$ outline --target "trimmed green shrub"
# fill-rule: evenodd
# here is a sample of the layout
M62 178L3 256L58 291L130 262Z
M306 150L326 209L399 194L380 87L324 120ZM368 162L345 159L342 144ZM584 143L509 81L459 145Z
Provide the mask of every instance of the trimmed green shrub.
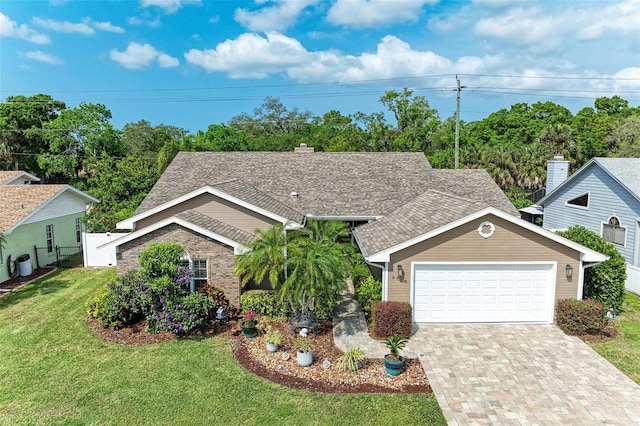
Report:
M355 289L355 295L356 299L362 306L364 311L367 315L371 315L371 306L374 301L380 301L382 297L382 283L370 276L358 284Z
M286 304L282 303L274 292L270 292L257 290L251 290L243 293L240 297L241 312L246 313L253 310L258 316L277 317L281 317L286 316L288 310Z
M626 276L626 261L613 245L605 241L596 233L578 225L570 228L566 231L557 232L562 236L608 256L608 260L597 265L585 269L584 286L584 298L596 300L604 305L608 309L614 309L615 312L620 312L624 299Z
M139 261L144 274L151 279L158 278L164 276L172 278L178 273L178 267L182 261L185 255L185 251L181 245L176 243L151 243L149 247L140 252L139 257Z
M556 302L556 323L566 334L573 335L593 334L597 335L602 333L609 320L605 316L605 307L599 302L592 300L563 299Z
M412 308L410 304L405 302L383 301L375 301L372 305L372 319L373 335L377 338L386 338L396 334L400 335L404 338L408 338L411 332L412 324Z

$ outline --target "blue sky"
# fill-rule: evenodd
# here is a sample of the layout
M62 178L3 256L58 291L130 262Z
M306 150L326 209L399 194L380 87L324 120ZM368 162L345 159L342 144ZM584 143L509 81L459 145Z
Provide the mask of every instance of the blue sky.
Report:
M112 112L115 127L144 119L156 124L176 125L195 133L211 124L223 123L242 112L251 112L268 96L278 97L285 105L321 115L334 108L347 115L359 111L367 113L384 110L377 100L386 90L408 88L427 98L443 119L454 115L456 74L462 82L461 118L467 121L478 120L499 109L520 102L531 103L550 100L575 111L593 104L595 97L618 95L640 106L640 0L607 1L407 0L235 0L43 1L0 1L0 100L15 95L49 94L75 108L81 101L105 104Z

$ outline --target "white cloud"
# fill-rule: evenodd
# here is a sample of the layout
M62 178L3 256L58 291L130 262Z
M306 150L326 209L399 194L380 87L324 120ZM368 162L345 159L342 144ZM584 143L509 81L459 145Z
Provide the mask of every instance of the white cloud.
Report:
M131 25L141 26L145 25L151 28L156 28L160 26L161 22L159 18L152 19L145 17L137 17L133 16L135 17L128 17L127 22Z
M437 0L336 0L328 12L327 19L331 24L359 27L371 27L388 24L416 21L419 19L423 6L427 4L437 3Z
M115 26L109 22L91 22L91 25L95 28L102 31L116 33L125 33L124 29L118 26Z
M234 16L235 20L242 25L252 31L259 31L263 32L272 31L283 31L295 23L298 17L305 8L317 4L319 0L271 0L272 6L268 6L256 11L250 11L244 8L236 9ZM266 0L259 0L255 2L261 4L265 4Z
M311 59L310 54L298 41L278 33L267 33L265 38L253 33L244 33L234 40L227 40L217 45L215 49L200 50L196 49L189 50L184 56L188 63L201 67L210 72L227 72L231 78L264 78L271 74L281 72L292 66L298 66Z
M110 58L126 68L133 69L138 69L150 66L155 61L157 61L160 67L165 68L179 66L179 60L157 50L149 44L142 44L130 42L126 50L121 52L116 49L112 49L110 52Z
M413 50L409 44L393 36L387 36L382 39L374 53L363 53L359 56L347 55L334 50L318 51L308 51L296 40L278 33L267 33L266 38L256 34L246 33L233 40L228 40L219 44L213 49L202 50L192 49L184 55L189 64L201 67L210 72L223 72L234 78L264 78L272 74L285 74L298 82L317 82L350 81L418 76L449 73L474 73L481 72L488 66L498 66L504 59L499 56L473 57L464 57L454 61L429 51Z
M182 7L182 6L190 4L201 4L201 0L140 0L141 7L158 7L164 9L167 14L171 14L174 13Z
M56 65L60 65L64 63L62 59L38 50L39 51L20 52L19 55L26 58L37 61L51 64Z
M479 20L474 27L476 34L493 37L515 45L528 46L536 51L548 51L562 44L566 44L567 39L595 39L601 37L607 32L618 34L627 34L637 37L640 18L640 0L628 0L628 1L611 4L604 8L590 9L569 9L563 8L556 14L540 8L523 6L512 8L502 14Z
M31 29L25 24L19 25L14 21L10 20L9 17L0 12L0 37L9 37L22 39L37 44L47 44L51 42L48 36Z
M78 33L86 35L91 35L95 33L94 29L86 23L73 23L66 21L61 22L49 19L44 19L34 17L33 22L37 25L43 28L53 31L67 33Z

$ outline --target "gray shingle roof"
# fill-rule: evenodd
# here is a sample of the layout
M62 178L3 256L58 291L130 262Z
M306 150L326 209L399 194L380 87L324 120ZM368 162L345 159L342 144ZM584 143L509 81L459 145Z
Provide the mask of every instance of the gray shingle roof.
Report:
M186 210L176 215L176 218L182 219L199 227L222 236L231 240L242 244L246 244L250 242L254 239L254 235L219 221L201 213L191 210Z
M392 213L376 221L356 228L354 233L365 256L371 255L405 242L470 215L490 206L487 202L472 200L436 190L429 189L405 205L400 207Z
M638 198L640 198L640 158L605 158L599 157L594 159L600 166L617 179L624 185Z
M171 200L207 185L223 190L225 186L231 191L239 191L242 187L255 192L249 196L257 206L273 211L275 203L279 203L282 210L289 209L288 217L297 211L318 216L380 216L389 213L424 191L424 184L431 167L422 153L339 153L219 152L182 152L177 155L137 210L137 215ZM297 192L298 197L292 197L291 192Z

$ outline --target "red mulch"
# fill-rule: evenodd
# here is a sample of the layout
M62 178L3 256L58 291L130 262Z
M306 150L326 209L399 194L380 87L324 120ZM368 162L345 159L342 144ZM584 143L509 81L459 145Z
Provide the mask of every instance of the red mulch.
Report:
M603 330L602 334L595 335L589 334L585 334L578 337L586 343L604 343L614 339L618 334L618 332L614 325L610 320L609 323Z
M313 364L308 367L301 367L297 364L295 349L293 345L296 336L291 333L285 320L271 323L282 331L284 336L279 352L271 353L266 350L264 339L261 334L253 339L245 338L237 320L221 324L217 323L201 334L208 335L218 334L229 339L237 362L251 372L273 382L292 388L316 392L339 393L433 393L419 361L415 359L407 359L407 364L404 372L396 377L387 376L382 359L366 359L357 374L340 371L335 366L336 360L343 353L335 347L330 322L325 323L312 337ZM111 328L103 328L95 321L88 321L89 327L98 335L107 340L121 344L136 345L152 344L179 338L174 333L146 333L144 323L137 324L132 327L115 330ZM291 356L287 361L282 359L282 354L285 349ZM332 364L330 368L325 368L322 363L327 358Z

